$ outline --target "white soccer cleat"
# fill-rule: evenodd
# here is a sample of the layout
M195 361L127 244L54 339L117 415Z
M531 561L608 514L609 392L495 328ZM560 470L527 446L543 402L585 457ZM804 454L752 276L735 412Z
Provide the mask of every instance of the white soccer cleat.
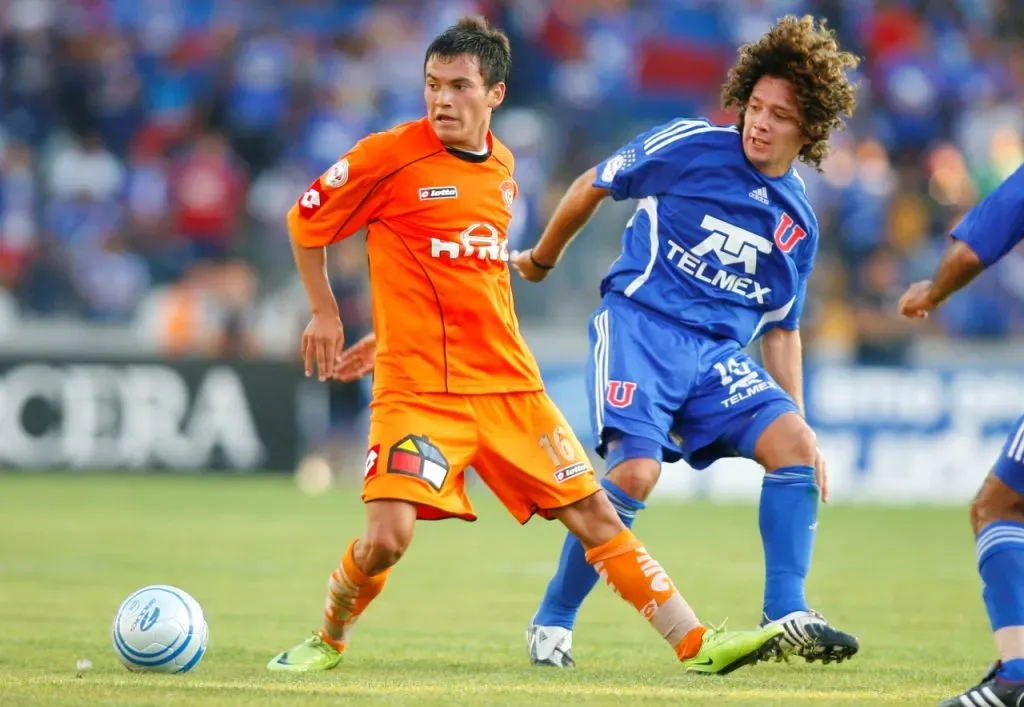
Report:
M528 651L532 665L562 668L572 668L576 665L571 654L572 644L572 631L563 627L539 626L531 623L526 634Z
M765 615L760 625L775 624L781 625L783 629L778 658L785 659L793 655L799 656L810 662L820 661L825 664L832 662L841 662L857 653L859 649L859 641L853 636L830 625L824 617L817 612L809 610L793 612L775 620L770 620Z

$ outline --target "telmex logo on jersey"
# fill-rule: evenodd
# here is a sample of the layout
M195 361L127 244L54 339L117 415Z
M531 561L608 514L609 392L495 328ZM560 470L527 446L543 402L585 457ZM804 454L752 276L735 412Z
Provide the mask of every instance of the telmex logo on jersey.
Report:
M491 260L508 261L509 257L506 240L501 238L498 229L488 223L478 223L470 226L461 233L458 241L450 241L433 237L431 243L431 257L438 258L444 255L453 260L463 257L475 257L481 260Z
M712 233L691 250L670 239L668 258L682 271L695 278L724 290L738 294L763 304L771 289L760 285L750 277L742 277L724 270L715 268L700 257L713 252L722 265L742 265L745 273L752 275L756 274L758 253L770 254L774 245L766 238L706 214L700 226Z
M670 239L668 259L689 276L764 305L766 296L771 292L771 288L762 286L751 277L742 277L711 265L703 256L713 253L722 265L742 265L743 271L750 276L756 275L759 254L771 254L774 243L769 239L709 215L705 215L700 227L712 233L690 250Z

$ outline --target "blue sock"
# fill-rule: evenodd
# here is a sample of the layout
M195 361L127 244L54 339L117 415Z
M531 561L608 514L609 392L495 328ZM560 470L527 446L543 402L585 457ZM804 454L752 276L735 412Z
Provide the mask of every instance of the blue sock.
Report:
M578 539L570 533L564 542L557 572L550 582L533 622L541 626L558 626L572 630L580 607L598 580L598 575L586 560L585 551ZM632 498L605 477L601 482L619 516L627 528L632 526L638 511L646 507L644 503Z
M983 597L993 631L1012 626L1024 626L1024 523L1008 521L998 521L985 527L977 537L977 555L979 570L984 586ZM1024 682L1024 658L1004 661L998 673L1000 677L1009 681Z
M777 619L789 613L808 609L803 586L810 567L817 518L818 496L814 467L809 466L788 466L765 474L760 498L759 523L764 551L766 575L763 611L771 619Z

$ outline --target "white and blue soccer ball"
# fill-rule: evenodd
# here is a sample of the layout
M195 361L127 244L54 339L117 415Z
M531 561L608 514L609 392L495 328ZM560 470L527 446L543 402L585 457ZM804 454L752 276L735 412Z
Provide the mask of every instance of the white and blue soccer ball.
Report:
M150 585L135 591L120 606L113 621L112 632L113 645L118 658L125 667L134 672L184 673L193 669L202 659L206 650L209 632L203 611L198 602L185 591L170 585Z

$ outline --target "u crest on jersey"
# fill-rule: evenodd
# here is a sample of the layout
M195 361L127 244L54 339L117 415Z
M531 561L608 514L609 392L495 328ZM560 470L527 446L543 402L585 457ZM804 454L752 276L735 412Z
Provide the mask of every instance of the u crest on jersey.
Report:
M794 219L787 213L783 212L774 233L774 240L777 247L784 253L789 253L807 234L803 228L795 224Z

